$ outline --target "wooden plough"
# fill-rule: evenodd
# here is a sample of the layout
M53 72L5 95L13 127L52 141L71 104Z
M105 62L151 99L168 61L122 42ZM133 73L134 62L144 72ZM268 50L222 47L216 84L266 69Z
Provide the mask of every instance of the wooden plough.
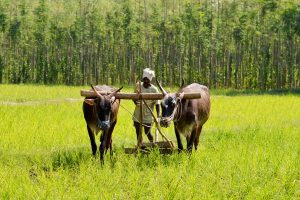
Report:
M171 154L175 150L174 143L166 137L164 133L161 131L158 119L156 118L154 114L145 100L159 100L163 99L163 94L159 93L141 93L141 82L139 82L139 92L137 93L125 93L119 92L114 95L116 99L120 99L135 100L140 101L140 117L139 121L143 123L142 113L143 109L143 105L144 105L148 108L150 112L153 117L156 128L155 138L154 142L144 143L142 143L142 134L139 135L141 136L138 140L136 147L132 148L125 148L125 153L129 154L133 154L139 152L141 152L146 153L150 151L154 148L158 148L159 152L163 154ZM183 99L194 99L201 98L201 94L199 93L184 93L183 95ZM80 92L81 96L88 97L96 97L94 91L85 90L81 90ZM108 95L112 92L106 92L100 91L99 93L103 95ZM162 136L163 140L164 141L158 141L158 133ZM141 128L142 130L142 123L140 123L140 132L142 133Z

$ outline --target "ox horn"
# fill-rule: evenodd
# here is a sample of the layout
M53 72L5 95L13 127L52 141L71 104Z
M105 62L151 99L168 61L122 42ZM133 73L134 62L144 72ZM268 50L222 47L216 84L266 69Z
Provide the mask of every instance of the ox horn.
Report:
M95 88L91 83L91 86L94 92L97 96L101 98L102 96Z
M110 98L114 96L115 96L115 94L119 92L123 87L124 86L121 87L117 90L112 93L108 96Z
M164 97L166 95L167 93L162 87L159 82L157 78L156 77L156 82L161 91Z

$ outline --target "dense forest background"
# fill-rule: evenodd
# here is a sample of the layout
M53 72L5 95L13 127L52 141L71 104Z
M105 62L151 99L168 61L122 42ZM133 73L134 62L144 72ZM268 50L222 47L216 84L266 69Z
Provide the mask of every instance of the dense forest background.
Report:
M155 70L157 75L163 84L172 86L179 85L182 77L188 82L199 82L213 88L264 89L295 88L300 86L300 5L299 0L0 0L0 83L26 83L49 84L83 85L91 83L104 84L132 84L141 75L143 68L149 67Z

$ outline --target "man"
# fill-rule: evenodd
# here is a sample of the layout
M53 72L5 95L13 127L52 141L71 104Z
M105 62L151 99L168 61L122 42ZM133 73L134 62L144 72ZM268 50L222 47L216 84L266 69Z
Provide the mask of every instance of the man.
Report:
M140 102L138 101L134 101L135 105L136 105L133 117L134 125L134 126L136 130L137 139L139 140L139 135L142 135L142 132L140 132L140 123L142 123L143 128L144 126L144 131L148 138L150 142L153 142L153 137L151 133L151 129L153 122L153 118L150 111L149 110L146 106L146 105L143 105L142 116L143 116L143 120L144 121L140 122ZM159 90L153 85L151 83L152 78L156 76L155 75L154 71L149 68L145 68L143 71L143 75L141 85L141 92L144 93L159 93ZM154 105L155 105L158 118L160 115L160 109L159 104L160 104L159 100L146 100L147 105L150 107L153 113ZM135 93L139 91L139 84L137 84L135 89ZM143 141L138 141L141 142Z

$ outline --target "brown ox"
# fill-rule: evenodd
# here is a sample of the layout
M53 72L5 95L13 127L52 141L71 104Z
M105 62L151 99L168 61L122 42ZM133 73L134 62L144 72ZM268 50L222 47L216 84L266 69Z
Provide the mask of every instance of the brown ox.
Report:
M179 90L175 93L167 93L162 87L157 80L156 80L159 87L163 94L163 100L161 101L162 113L162 117L160 122L161 126L165 127L169 126L171 121L174 121L175 132L177 140L178 146L179 151L183 150L183 147L180 136L180 133L186 137L188 151L191 152L194 144L195 150L197 150L199 139L203 125L208 120L210 111L210 97L209 90L206 86L195 83L185 86L183 82ZM193 93L198 91L201 95L201 99L183 99L183 93Z
M112 155L112 133L117 121L117 115L119 107L120 100L116 99L114 95L122 89L122 87L117 90L110 86L97 86L93 87L91 84L92 89L97 97L91 98L85 98L83 105L83 111L91 144L93 156L97 155L96 154L97 148L95 140L95 134L97 135L99 131L103 131L100 137L100 144L99 148L100 154L100 160L103 164L104 150L106 153L109 147L110 149L110 155ZM112 94L106 95L101 95L99 91L109 92Z

